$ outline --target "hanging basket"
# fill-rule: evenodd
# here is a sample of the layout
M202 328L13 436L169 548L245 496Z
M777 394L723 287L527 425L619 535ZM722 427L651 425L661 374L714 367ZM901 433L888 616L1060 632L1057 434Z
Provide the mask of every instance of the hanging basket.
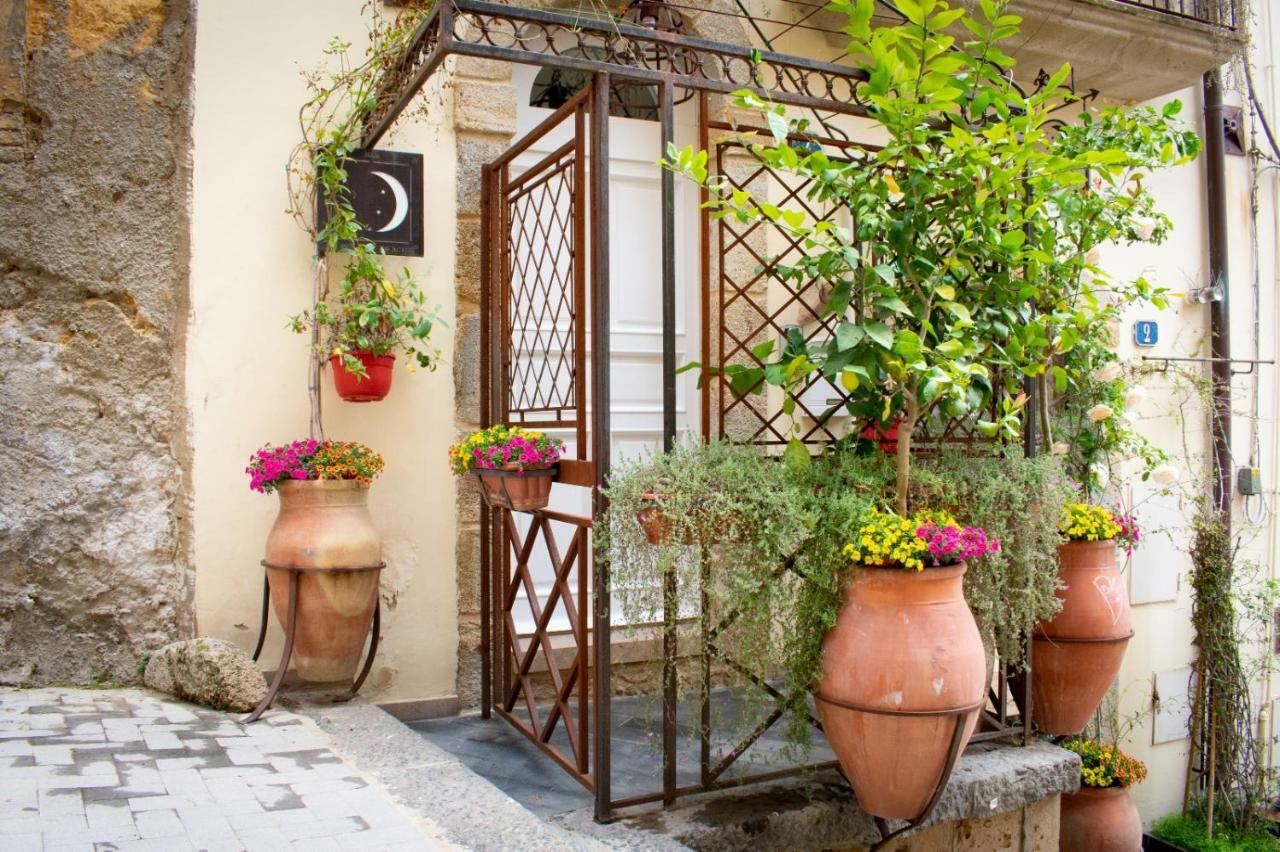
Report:
M371 402L383 400L390 392L394 370L395 355L391 354L378 356L366 351L355 351L351 353L364 365L366 375L362 377L352 373L346 369L343 358L335 355L330 358L335 388L338 394L343 400L351 402Z
M521 471L513 465L505 469L477 469L472 472L480 478L482 496L489 508L500 508L515 511L533 511L547 507L549 502L551 487L558 472L558 465L542 469Z

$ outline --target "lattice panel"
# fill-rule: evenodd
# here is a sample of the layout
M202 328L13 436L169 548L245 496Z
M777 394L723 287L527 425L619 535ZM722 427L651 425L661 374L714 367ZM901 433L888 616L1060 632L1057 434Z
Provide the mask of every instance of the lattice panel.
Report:
M825 346L845 318L855 320L859 298L854 294L848 316L822 316L830 291L825 282L815 277L798 280L782 273L808 252L777 224L764 218L743 223L728 215L713 223L714 270L708 284L715 309L704 332L711 337L714 364L722 367L735 364L761 368L780 354L788 329L797 329L808 345ZM794 422L800 429L793 434L793 417L783 412L783 390L759 384L765 393L734 394L725 375L709 376L705 400L718 417L716 433L731 440L766 445L784 445L794 436L809 444L823 444L843 437L852 429L868 425L852 421L844 408L850 394L815 372L797 389L788 393L795 402ZM848 210L818 204L809 198L811 182L778 173L755 157L745 143L730 136L715 144L713 166L732 188L766 198L779 207L801 210L812 221L829 221L846 228L854 226ZM935 415L917 425L912 445L925 452L943 445L989 443L976 429L977 417L947 418ZM852 143L817 139L832 160L854 160L866 150ZM776 343L768 358L757 357L751 349L767 341ZM715 130L728 130L728 126L711 125Z
M575 180L578 151L571 143L540 162L510 185L505 199L507 243L504 254L507 310L504 351L508 372L508 408L511 422L537 423L544 426L574 426L579 405L577 317L579 296L576 278L578 253L575 219L578 213Z

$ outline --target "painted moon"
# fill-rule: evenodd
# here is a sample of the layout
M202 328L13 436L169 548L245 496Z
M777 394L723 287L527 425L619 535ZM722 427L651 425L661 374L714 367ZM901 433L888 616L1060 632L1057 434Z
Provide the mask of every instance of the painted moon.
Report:
M378 229L379 233L391 231L400 226L408 214L409 210L409 202L406 190L402 183L394 177L382 171L372 171L372 174L383 180L391 190L394 196L395 210L389 222L383 227Z

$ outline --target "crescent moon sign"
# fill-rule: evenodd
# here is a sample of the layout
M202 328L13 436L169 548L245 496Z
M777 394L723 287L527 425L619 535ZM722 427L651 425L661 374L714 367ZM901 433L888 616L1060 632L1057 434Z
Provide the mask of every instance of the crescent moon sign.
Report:
M395 211L387 225L378 229L379 233L391 231L400 226L408 214L410 207L406 190L402 183L394 177L384 172L372 170L372 174L382 179L392 191L395 203Z

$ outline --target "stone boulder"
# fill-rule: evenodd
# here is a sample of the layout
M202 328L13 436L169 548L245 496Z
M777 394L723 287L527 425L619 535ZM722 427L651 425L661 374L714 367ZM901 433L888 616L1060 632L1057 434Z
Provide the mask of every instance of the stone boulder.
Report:
M214 638L197 638L172 643L153 653L147 663L143 678L147 687L212 709L237 712L249 712L265 697L267 689L264 677L248 654L232 642Z

